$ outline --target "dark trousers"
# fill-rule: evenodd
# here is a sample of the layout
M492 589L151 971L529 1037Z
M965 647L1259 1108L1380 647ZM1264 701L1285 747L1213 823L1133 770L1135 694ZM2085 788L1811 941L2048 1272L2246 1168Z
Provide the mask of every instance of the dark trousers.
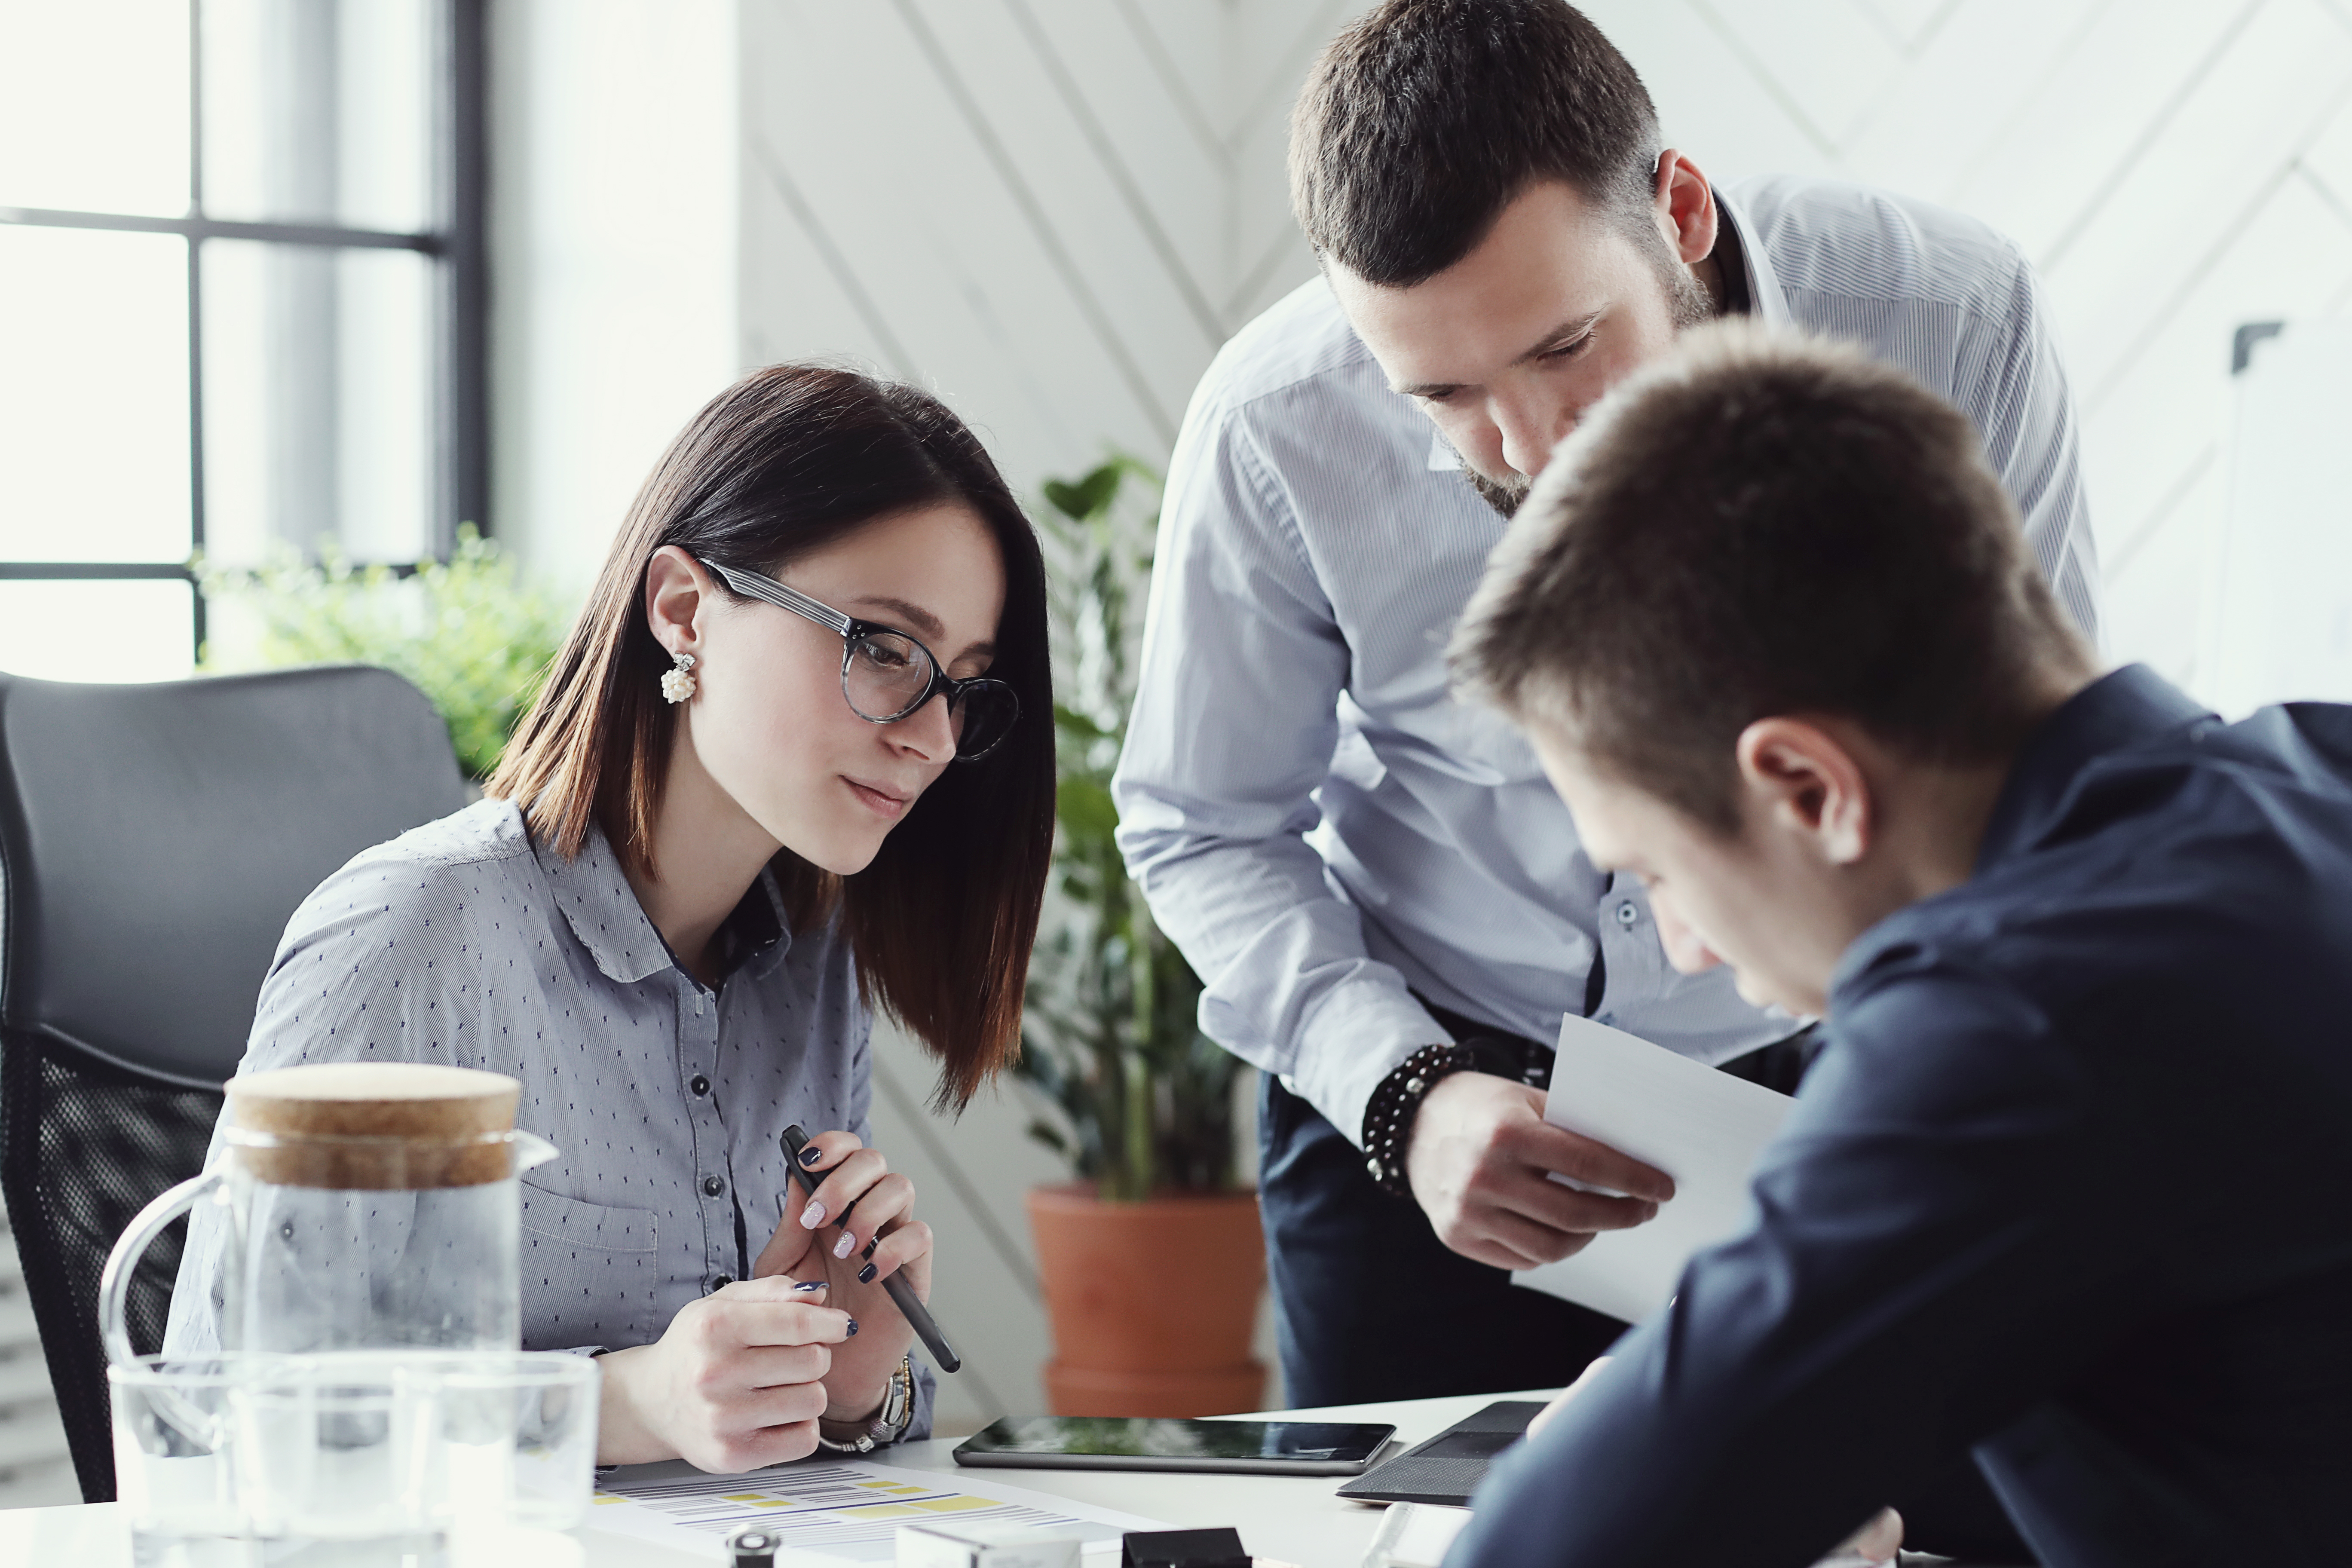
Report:
M1625 1331L1627 1325L1581 1306L1511 1284L1508 1271L1465 1258L1441 1243L1418 1203L1381 1192L1366 1171L1363 1153L1315 1108L1266 1073L1261 1078L1259 1190L1287 1405L1294 1408L1564 1386ZM2022 1563L2033 1561L1973 1467L1962 1463L1923 1497L1902 1503L1913 1547L1983 1561ZM1782 1092L1793 1092L1816 1047L1807 1035L1738 1058L1725 1069ZM1496 1030L1432 1009L1455 1037Z
M1579 1305L1511 1284L1509 1272L1464 1258L1442 1244L1418 1204L1383 1193L1366 1173L1362 1152L1308 1103L1270 1074L1262 1078L1260 1195L1287 1405L1299 1407L1559 1386L1570 1381L1627 1326Z

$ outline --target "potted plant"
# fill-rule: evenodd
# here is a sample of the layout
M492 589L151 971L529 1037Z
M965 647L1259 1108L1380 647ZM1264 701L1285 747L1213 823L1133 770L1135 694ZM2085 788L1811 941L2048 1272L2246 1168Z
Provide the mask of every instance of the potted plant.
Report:
M1262 1403L1266 1368L1249 1354L1265 1262L1254 1192L1236 1185L1234 1098L1241 1064L1202 1034L1196 1022L1201 983L1151 918L1113 842L1118 817L1108 789L1133 695L1129 605L1147 580L1155 518L1139 492L1158 493L1158 477L1138 461L1121 457L1073 481L1048 481L1046 531L1056 561L1055 610L1058 672L1055 877L1029 983L1018 1077L1047 1103L1029 1132L1069 1161L1075 1183L1033 1189L1027 1202L1057 1352L1045 1373L1053 1409L1063 1415L1193 1415L1255 1409Z
M200 561L195 565L215 632L204 650L205 670L328 663L365 663L389 668L419 687L447 723L457 760L470 780L486 780L562 644L570 618L550 600L518 582L513 563L471 524L464 524L448 563L425 562L405 576L384 565L354 568L331 538L321 541L317 564L306 564L289 549L258 569L236 569Z

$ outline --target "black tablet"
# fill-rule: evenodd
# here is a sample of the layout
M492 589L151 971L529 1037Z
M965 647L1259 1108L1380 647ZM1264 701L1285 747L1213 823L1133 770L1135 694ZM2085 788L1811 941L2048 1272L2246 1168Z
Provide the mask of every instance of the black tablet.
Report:
M1065 1416L1006 1416L968 1439L952 1451L955 1461L964 1466L1238 1472L1297 1475L1352 1475L1361 1472L1393 1436L1393 1426L1305 1422Z

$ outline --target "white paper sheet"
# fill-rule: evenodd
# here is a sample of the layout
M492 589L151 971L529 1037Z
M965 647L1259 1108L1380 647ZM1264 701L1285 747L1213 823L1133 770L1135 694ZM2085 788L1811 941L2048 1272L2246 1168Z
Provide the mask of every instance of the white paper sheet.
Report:
M1629 1230L1601 1233L1577 1256L1514 1276L1515 1281L1635 1322L1667 1303L1684 1265L1694 1252L1734 1232L1743 1216L1748 1179L1759 1155L1794 1103L1792 1100L1587 1018L1564 1016L1546 1112L1548 1121L1622 1152L1673 1176L1677 1192L1651 1222Z
M1080 1526L1088 1557L1108 1552L1113 1561L1125 1531L1170 1529L1166 1523L998 1483L977 1475L969 1488L943 1475L858 1460L805 1461L751 1473L712 1476L679 1463L629 1468L600 1478L587 1523L717 1560L727 1534L754 1521L777 1533L786 1546L779 1563L890 1563L895 1557L895 1531L903 1521L1014 1522L1042 1528Z

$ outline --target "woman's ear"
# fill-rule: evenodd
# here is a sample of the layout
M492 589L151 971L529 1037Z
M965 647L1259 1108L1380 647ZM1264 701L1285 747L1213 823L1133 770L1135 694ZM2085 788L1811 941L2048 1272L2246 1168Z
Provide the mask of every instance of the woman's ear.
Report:
M1806 840L1825 864L1852 866L1866 855L1874 833L1874 809L1868 780L1853 755L1824 729L1798 720L1777 717L1757 721L1743 730L1735 747L1738 763L1748 797L1748 819Z
M700 653L698 621L703 607L710 594L710 582L703 568L684 550L672 544L659 548L649 560L645 580L646 611L649 626L656 641L671 655Z

